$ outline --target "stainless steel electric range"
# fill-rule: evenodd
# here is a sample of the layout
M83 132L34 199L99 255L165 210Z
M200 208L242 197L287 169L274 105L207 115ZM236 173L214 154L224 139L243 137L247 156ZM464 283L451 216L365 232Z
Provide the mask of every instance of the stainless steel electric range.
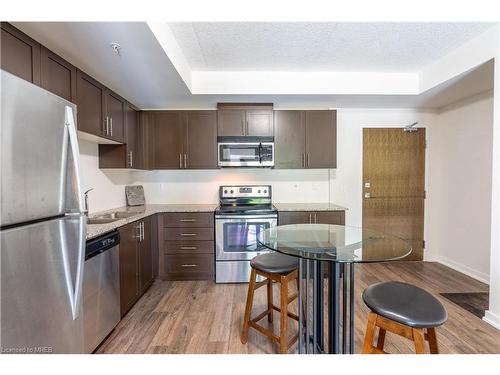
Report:
M261 232L277 225L278 216L277 210L271 203L271 185L259 185L257 186L220 186L219 191L220 206L216 209L215 216L216 268L216 283L225 283L248 282L250 273L250 261L254 256L270 251L257 243Z

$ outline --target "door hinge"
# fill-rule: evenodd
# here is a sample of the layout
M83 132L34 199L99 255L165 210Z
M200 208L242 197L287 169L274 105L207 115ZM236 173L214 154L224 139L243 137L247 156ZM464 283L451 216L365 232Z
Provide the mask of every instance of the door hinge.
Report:
M424 239L422 242L422 247L425 248L426 248L426 242Z

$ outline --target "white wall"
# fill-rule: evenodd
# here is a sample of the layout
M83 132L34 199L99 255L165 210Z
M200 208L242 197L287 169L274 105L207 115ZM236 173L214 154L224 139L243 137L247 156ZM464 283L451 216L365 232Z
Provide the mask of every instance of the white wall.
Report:
M427 242L429 250L427 256L431 259L439 261L487 283L489 282L491 214L491 186L493 115L493 97L491 91L451 105L442 109L435 117L435 122L431 129L432 138L429 144L429 175L430 184L428 196L428 235Z
M98 145L84 140L79 139L81 174L83 191L92 188L96 189L89 193L89 209L90 213L124 206L126 202L125 199L124 186L130 184L131 180L130 172L122 170L100 170L98 167Z

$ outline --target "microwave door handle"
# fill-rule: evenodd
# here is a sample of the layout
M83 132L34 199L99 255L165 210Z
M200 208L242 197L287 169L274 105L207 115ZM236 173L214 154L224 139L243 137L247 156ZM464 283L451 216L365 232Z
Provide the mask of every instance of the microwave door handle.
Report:
M259 164L262 164L262 143L259 143Z

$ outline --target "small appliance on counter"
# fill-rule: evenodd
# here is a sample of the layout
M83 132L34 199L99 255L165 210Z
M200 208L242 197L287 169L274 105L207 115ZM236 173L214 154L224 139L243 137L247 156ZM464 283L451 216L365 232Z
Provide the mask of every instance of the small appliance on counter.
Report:
M125 186L125 190L127 206L141 206L145 205L145 199L144 190L142 185L132 185L130 186Z
M256 137L248 136L242 137L227 136L223 137L218 137L218 167L274 167L274 137Z
M271 185L259 185L257 186L219 186L219 197L220 205L215 212L216 277L216 283L248 282L250 274L250 260L260 254L270 251L258 243L259 234L263 231L277 226L278 217L277 210L271 203Z

